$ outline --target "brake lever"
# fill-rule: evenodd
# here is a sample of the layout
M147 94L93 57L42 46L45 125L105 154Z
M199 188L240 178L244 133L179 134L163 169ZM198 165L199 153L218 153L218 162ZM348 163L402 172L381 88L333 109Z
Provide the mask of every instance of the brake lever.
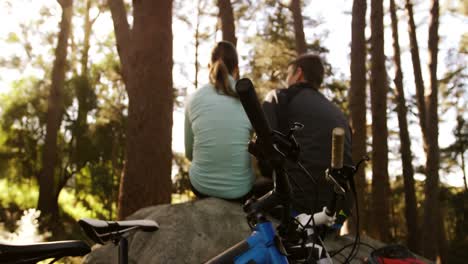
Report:
M336 193L342 195L344 195L346 192L345 188L341 186L341 185L333 176L334 173L340 173L341 175L342 171L340 170L333 170L327 169L326 172L326 178L327 180L332 182L333 183L335 188L334 188Z
M361 159L356 166L354 172L352 173L356 173L359 169L361 164L370 160L370 157L368 155L364 155Z

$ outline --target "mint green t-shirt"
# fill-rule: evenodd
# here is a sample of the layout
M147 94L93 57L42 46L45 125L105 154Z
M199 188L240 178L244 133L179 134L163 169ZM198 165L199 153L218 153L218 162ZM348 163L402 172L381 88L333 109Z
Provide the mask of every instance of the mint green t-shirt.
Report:
M212 84L208 84L199 89L188 98L185 115L185 149L187 158L192 161L189 172L190 180L195 189L205 195L229 199L240 198L251 190L254 180L251 159L247 149L252 129L251 125L239 100L232 97L218 94ZM231 87L235 85L234 80L230 77Z

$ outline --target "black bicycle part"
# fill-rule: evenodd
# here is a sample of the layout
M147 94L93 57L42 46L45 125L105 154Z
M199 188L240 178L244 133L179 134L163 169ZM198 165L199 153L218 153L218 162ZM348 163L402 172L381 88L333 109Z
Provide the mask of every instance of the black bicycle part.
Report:
M69 241L62 241L39 243L23 245L0 244L0 263L11 264L32 264L47 259L59 259L68 256L83 256L89 253L91 250L89 246L85 242L76 240L71 240Z
M128 242L127 238L122 236L119 240L114 242L115 243L117 243L119 248L119 259L118 257L119 264L127 264L128 262Z
M135 230L140 230L146 232L153 232L159 230L159 226L154 220L137 220L115 221L105 221L101 220L84 218L79 220L79 223L89 238L91 238L95 243L103 244L110 241L119 247L119 264L128 264L128 240L124 235L130 231Z
M279 205L283 205L283 215L282 220L287 221L290 219L285 215L290 213L289 205L291 194L291 190L289 181L282 166L287 159L297 159L287 155L291 153L299 153L294 149L299 147L293 135L294 130L287 136L280 133L273 133L262 110L256 93L253 84L248 78L240 79L236 84L236 89L243 107L256 133L256 140L249 143L249 152L257 158L268 162L275 171L273 191L256 200L254 199L246 203L244 209L248 215L248 219L255 219L256 215L269 210Z
M155 231L159 229L159 225L155 221L149 220L137 220L115 221L108 221L93 219L84 218L79 220L79 224L85 232L87 236L95 242L101 244L114 240L116 238L121 237L125 233L136 229L147 232L151 232Z
M272 131L266 118L261 107L253 85L251 81L247 78L244 78L237 81L235 88L238 94L243 107L256 133L258 138L261 139L264 145L263 148L268 149L270 153L273 152Z

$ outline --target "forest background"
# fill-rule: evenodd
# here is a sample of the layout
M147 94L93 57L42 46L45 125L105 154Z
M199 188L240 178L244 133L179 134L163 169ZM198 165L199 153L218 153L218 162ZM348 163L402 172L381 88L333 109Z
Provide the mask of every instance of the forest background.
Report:
M236 43L239 51L241 76L251 78L262 96L272 89L283 87L288 62L298 54L309 52L320 54L326 62L327 72L323 93L346 112L353 128L353 154L356 161L367 153L372 160L357 178L362 221L361 232L383 241L403 243L416 252L445 263L463 263L467 257L468 239L468 192L465 164L468 129L467 119L468 3L462 0L424 1L402 0L337 0L324 3L311 0L273 1L234 0L160 1L85 0L81 1L63 0L53 1L9 0L0 2L0 97L0 237L6 240L28 241L80 238L76 220L82 217L110 219L122 218L142 207L155 204L185 202L193 197L188 188L188 163L183 154L183 116L186 97L207 82L209 53L215 43L223 39Z

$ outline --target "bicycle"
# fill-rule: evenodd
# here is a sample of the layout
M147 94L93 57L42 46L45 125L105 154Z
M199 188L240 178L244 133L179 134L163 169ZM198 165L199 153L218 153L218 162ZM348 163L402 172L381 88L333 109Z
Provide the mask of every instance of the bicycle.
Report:
M332 142L332 165L326 174L329 181L334 187L334 197L322 211L311 215L306 214L292 215L290 187L290 183L283 164L287 161L297 163L313 182L317 182L299 162L299 145L294 136L295 131L299 130L304 126L295 122L288 135L271 130L261 108L252 82L246 78L238 81L235 87L243 107L256 133L256 139L249 142L248 151L257 158L268 161L274 170L274 189L259 199L254 198L247 201L243 208L247 215L247 220L253 232L249 237L223 252L206 263L288 263L292 262L303 263L333 263L315 227L324 225L331 226L337 222L336 209L337 200L342 200L348 191L348 182L354 188L352 178L362 161L358 163L357 167L343 166L343 144L344 130L334 132ZM273 224L267 218L265 213L278 206L282 206L282 215L280 223L275 231ZM350 261L355 251L356 244L346 260ZM359 243L357 235L355 244Z
M78 240L71 240L67 241L62 241L38 243L23 245L15 245L0 243L0 263L11 264L33 264L39 261L48 259L52 259L51 264L64 257L71 256L83 256L91 252L89 245L82 241ZM110 241L119 247L119 264L128 264L128 244L126 235L129 231L136 230L140 230L146 232L153 232L159 229L158 225L155 221L149 220L106 221L93 219L79 219L79 223L88 237L96 243L103 244Z
M207 262L208 263L317 263L332 263L331 258L317 231L318 226L330 226L337 223L337 201L344 199L344 195L349 191L347 185L349 184L354 191L352 178L362 161L355 167L343 166L343 133L335 133L333 139L332 164L326 175L335 190L333 198L323 211L310 215L306 214L292 215L290 188L289 180L283 165L286 161L298 163L312 181L316 181L298 161L299 155L299 145L293 134L302 128L301 124L295 123L288 135L271 130L260 107L253 85L249 79L240 79L236 85L236 90L249 119L257 135L256 140L249 142L249 152L259 159L268 160L275 170L274 183L274 189L259 199L254 198L247 201L243 208L247 215L247 220L253 231L250 237L240 242ZM92 219L81 219L79 223L87 234L94 242L102 244L110 241L119 247L119 263L128 264L128 243L125 235L128 231L139 229L146 231L154 231L159 228L155 222L148 220L112 222ZM272 222L268 220L265 213L278 206L282 206L282 215L280 223L275 230ZM78 253L87 254L90 250L86 244L76 242L74 245L77 249L79 244L87 249ZM351 259L359 240L358 235L347 261ZM63 251L56 249L54 258L64 256ZM41 252L41 258L36 261L52 257ZM24 262L17 256L19 261L10 263L35 263L33 262Z

